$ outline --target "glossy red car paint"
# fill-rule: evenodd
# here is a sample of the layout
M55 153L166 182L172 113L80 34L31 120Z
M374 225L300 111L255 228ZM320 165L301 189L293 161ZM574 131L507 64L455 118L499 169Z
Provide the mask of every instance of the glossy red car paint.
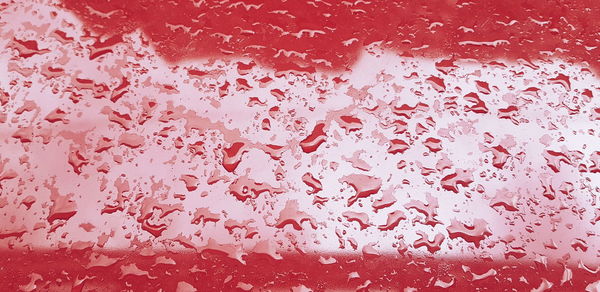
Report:
M6 73L0 79L0 285L5 291L349 291L600 291L600 241L598 237L600 173L598 82L600 1L199 1L0 1L0 64Z

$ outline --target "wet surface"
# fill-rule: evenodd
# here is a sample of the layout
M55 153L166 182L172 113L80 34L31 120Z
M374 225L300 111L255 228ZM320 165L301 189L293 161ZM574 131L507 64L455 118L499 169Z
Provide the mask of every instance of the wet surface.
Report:
M597 125L600 113L596 52L595 2L575 1L543 6L536 2L339 2L241 2L125 1L0 2L0 65L6 73L0 76L0 267L0 288L27 291L197 291L311 291L430 291L434 290L599 291L600 241L598 237L600 172Z

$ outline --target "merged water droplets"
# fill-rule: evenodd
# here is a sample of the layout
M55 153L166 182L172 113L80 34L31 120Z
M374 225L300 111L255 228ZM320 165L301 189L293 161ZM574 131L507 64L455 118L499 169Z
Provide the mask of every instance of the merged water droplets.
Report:
M558 56L571 49L573 60L588 60L587 52L596 52L587 38L570 42L563 31L589 32L570 17L550 21L553 7L528 16L507 13L500 3L488 24L474 19L452 23L453 16L430 10L441 7L471 11L480 4L445 1L405 6L388 3L280 3L268 2L255 4L203 1L156 3L155 7L110 1L96 4L68 1L62 3L21 1L1 4L0 63L7 73L0 80L0 251L4 259L0 267L0 286L10 290L172 290L177 291L290 290L405 290L505 288L524 290L597 290L600 209L598 203L600 155L596 125L599 116L597 76L586 65L538 56L555 54L546 51L520 54L502 48L520 49L532 42L526 33L519 39L501 37L526 28L547 31L553 37L541 42L539 50L552 46ZM339 23L349 19L374 28L357 32ZM384 27L408 29L397 34L378 34ZM163 23L141 25L140 19L170 19ZM389 25L390 14L412 23ZM264 30L280 36L265 43ZM508 30L491 34L499 26ZM421 36L422 30L438 37ZM443 48L445 38L453 40Z

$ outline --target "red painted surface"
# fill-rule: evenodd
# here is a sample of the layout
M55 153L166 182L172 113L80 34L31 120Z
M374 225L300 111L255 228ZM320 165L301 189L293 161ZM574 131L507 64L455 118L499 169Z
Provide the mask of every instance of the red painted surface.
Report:
M483 60L516 59L534 60L551 56L598 66L600 51L598 44L600 3L596 1L548 1L544 0L472 1L439 0L427 1L235 1L87 1L65 0L63 5L78 15L90 30L112 38L97 44L98 48L108 46L120 40L120 35L141 28L160 56L171 62L200 57L246 56L283 71L290 70L313 71L317 68L338 70L348 68L353 64L364 46L381 41L383 46L408 56L471 58ZM306 54L304 58L293 55L287 56L285 51Z
M543 286L543 279L558 284L563 277L564 269L557 265L541 266L515 261L490 262L465 259L449 259L429 258L413 259L388 256L369 258L345 256L336 256L338 262L334 264L321 264L319 256L299 255L284 255L282 260L275 260L267 256L248 256L246 266L217 254L204 254L170 253L144 256L134 253L112 252L104 253L106 267L100 267L90 264L90 256L82 252L48 252L30 254L2 253L5 268L10 269L10 273L1 273L0 278L5 288L16 289L20 286L33 285L43 291L120 291L127 288L136 291L152 291L157 290L176 291L179 282L189 283L200 291L244 291L245 284L250 284L256 289L279 291L288 291L292 288L309 287L314 290L327 291L402 291L409 286L421 291L446 291L449 290L435 285L437 280L441 286L451 282L450 291L471 291L479 289L486 291L526 291ZM573 270L573 285L551 289L551 291L585 291L588 284L597 280L597 274ZM44 282L28 277L32 271L54 281L46 285L39 285ZM132 263L140 270L141 276L129 271L123 277L122 266L131 267ZM529 284L518 280L522 277L529 279ZM506 278L497 278L498 273Z
M282 290L489 291L599 291L600 243L597 232L600 152L597 148L598 87L600 1L253 1L62 1L0 2L1 67L8 73L0 82L0 288L9 291L191 291Z

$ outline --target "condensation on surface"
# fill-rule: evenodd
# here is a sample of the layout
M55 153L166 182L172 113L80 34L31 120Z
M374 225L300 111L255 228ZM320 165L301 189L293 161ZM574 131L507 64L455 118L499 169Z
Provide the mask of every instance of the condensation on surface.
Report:
M600 243L598 237L600 172L598 78L588 65L557 59L514 59L413 58L374 42L364 47L346 70L283 70L244 56L214 57L172 62L161 57L147 35L136 29L114 42L88 30L76 16L56 3L20 2L1 5L0 98L0 252L6 260L0 266L0 286L19 290L82 291L127 290L141 291L272 290L359 290L428 291L432 289L533 290L598 290Z

